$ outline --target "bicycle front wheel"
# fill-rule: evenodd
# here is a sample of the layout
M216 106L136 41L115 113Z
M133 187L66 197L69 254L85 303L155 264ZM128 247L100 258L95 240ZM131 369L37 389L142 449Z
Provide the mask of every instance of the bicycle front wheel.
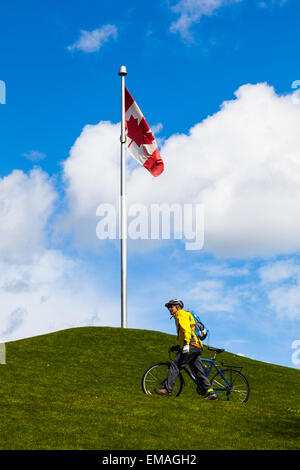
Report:
M164 387L168 374L170 365L167 363L158 363L153 365L148 369L146 371L143 376L142 381L142 389L145 394L155 394L155 388L160 389ZM183 385L183 378L180 373L176 381L172 392L172 396L177 397L181 393Z
M249 384L245 376L239 371L232 369L226 369L218 373L212 378L211 383L213 388L218 395L219 399L236 402L245 402L249 399L250 388ZM226 379L225 381L224 376Z

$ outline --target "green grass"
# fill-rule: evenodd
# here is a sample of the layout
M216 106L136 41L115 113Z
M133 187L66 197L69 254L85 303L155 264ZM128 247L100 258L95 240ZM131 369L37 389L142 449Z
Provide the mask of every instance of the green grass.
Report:
M241 365L250 383L251 391L249 401L245 404L217 401L206 401L196 393L194 384L187 378L183 393L177 398L144 395L141 389L141 378L145 370L153 363L168 360L168 347L177 343L174 336L152 331L95 327L87 327L61 331L47 335L6 343L6 365L0 365L0 396L1 410L0 433L0 449L53 449L150 450L247 449L300 449L300 371L255 361L225 352L218 358L226 363Z

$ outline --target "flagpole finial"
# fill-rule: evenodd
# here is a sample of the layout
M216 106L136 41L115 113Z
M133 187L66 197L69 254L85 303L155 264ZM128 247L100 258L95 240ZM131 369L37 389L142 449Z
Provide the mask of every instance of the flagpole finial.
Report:
M127 74L126 66L120 66L119 71L119 75L122 76L126 76Z

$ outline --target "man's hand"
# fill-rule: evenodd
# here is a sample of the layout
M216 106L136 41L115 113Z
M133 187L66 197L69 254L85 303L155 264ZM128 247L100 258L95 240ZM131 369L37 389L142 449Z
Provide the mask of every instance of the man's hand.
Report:
M188 354L190 351L190 347L187 343L182 349L182 353L184 354Z

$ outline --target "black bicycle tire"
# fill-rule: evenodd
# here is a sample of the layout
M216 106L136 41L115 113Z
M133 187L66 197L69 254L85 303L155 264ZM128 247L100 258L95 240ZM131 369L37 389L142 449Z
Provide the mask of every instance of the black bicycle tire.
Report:
M245 382L245 383L247 386L247 390L245 398L241 401L244 403L245 403L248 401L250 392L250 386L248 381L244 374L237 370L232 368L227 368L229 369L221 369L221 371L224 375L227 372L233 372L237 374L242 377ZM221 376L220 372L217 372L213 377L211 380L211 384L213 388L213 383L217 376ZM221 393L223 392L221 391L220 391ZM216 393L218 393L217 391Z
M160 366L167 366L169 369L170 365L171 364L167 363L162 362L154 364L147 369L143 375L141 383L143 392L146 394L149 394L145 386L145 379L148 373L153 369ZM183 385L184 385L184 381L181 373L179 373L179 377L180 383L178 391L172 396L177 397L178 397L182 391Z

